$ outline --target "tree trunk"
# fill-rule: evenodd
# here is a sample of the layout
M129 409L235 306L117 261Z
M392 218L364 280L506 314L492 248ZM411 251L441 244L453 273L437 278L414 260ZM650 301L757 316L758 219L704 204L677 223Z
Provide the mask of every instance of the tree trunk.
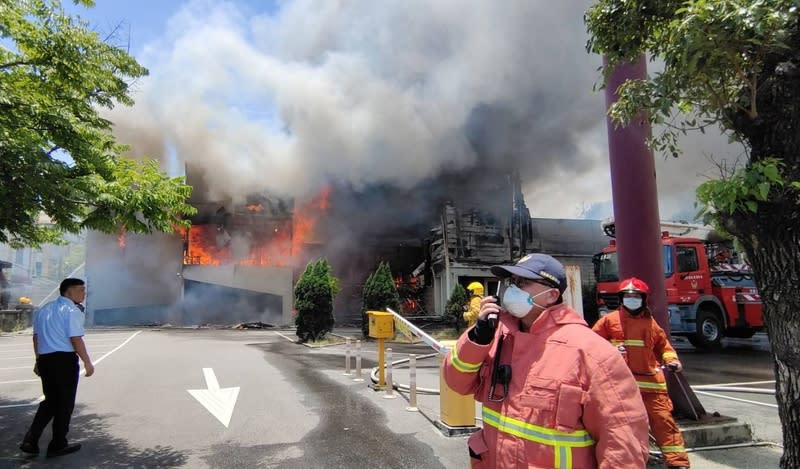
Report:
M746 235L740 238L751 261L763 303L764 319L775 363L776 395L783 436L784 453L781 460L781 468L800 468L800 351L797 340L800 334L800 238L798 227L793 222L793 217L785 213L768 213L760 207L759 213L737 221L737 226L751 226L751 230L742 230Z
M789 184L800 180L800 82L798 78L800 67L800 30L795 26L785 48L774 48L765 59L761 70L753 75L760 79L757 91L758 115L754 116L744 112L734 113L732 120L734 132L742 138L751 151L749 164L769 158L777 158L781 163L781 174L785 185L771 187L768 200L757 203L757 213L736 213L726 217L732 232L742 243L752 265L763 303L764 319L775 363L776 394L783 435L784 452L780 468L800 468L800 350L797 339L800 335L800 223L800 192ZM750 90L742 89L742 101L748 107Z

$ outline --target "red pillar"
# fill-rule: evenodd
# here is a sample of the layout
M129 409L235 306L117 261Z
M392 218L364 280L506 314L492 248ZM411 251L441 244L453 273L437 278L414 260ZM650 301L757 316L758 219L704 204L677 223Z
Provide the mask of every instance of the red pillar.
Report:
M662 250L660 238L660 223L654 157L646 142L651 133L649 122L644 118L638 118L626 127L618 126L608 117L607 122L612 191L620 280L634 276L646 281L650 288L649 305L657 322L669 335L669 326L663 268ZM628 79L646 78L646 63L643 55L636 63L617 66L609 79L605 93L607 108L617 100L616 89Z
M635 276L647 282L650 288L648 302L655 319L670 337L664 276L656 177L654 157L646 142L651 133L649 122L643 117L634 119L628 126L618 126L608 117L607 121L612 191L620 279ZM698 420L707 414L682 374L666 372L670 397L676 410L685 417ZM645 59L643 55L636 63L618 65L609 78L605 94L607 109L618 99L616 92L619 86L629 79L644 79L647 73Z

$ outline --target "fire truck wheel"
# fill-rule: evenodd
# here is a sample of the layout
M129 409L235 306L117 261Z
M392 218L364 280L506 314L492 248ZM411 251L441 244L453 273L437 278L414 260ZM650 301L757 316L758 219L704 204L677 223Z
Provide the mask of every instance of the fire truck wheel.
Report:
M712 310L704 309L699 309L697 315L697 333L693 336L689 336L689 340L696 348L709 349L717 348L720 344L723 333L723 326L718 314Z

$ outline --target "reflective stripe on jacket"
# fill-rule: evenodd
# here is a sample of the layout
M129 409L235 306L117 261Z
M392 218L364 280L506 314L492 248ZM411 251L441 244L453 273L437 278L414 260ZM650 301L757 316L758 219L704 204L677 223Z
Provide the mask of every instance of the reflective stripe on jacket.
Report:
M666 380L660 365L677 359L677 354L667 339L665 332L652 317L650 313L646 311L637 316L633 316L622 308L612 312L598 320L593 327L594 331L614 345L624 345L626 352L628 364L641 391L646 392L667 392Z
M463 394L473 394L483 405L483 428L469 438L470 449L482 459L473 459L474 467L523 468L644 468L648 457L648 423L645 409L632 376L617 350L588 329L585 322L568 306L558 305L545 310L528 332L519 331L519 320L507 314L502 314L495 341L488 345L475 344L464 333L442 364L445 381L452 389ZM490 402L488 398L497 339L501 334L504 339L499 363L511 365L511 378L508 391L498 384L496 394L507 394L503 402Z

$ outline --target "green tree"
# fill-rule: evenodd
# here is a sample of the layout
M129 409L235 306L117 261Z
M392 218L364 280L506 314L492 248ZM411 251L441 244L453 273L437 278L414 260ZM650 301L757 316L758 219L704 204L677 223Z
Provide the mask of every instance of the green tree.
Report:
M294 288L296 316L295 323L297 327L296 333L302 342L319 340L332 331L334 326L333 305L334 298L339 291L339 283L337 278L333 276L330 264L324 259L309 263Z
M0 1L0 243L36 246L59 239L62 233L91 229L107 232L127 231L141 233L172 231L175 224L186 225L180 218L196 211L185 203L192 190L179 178L169 178L162 173L154 161L137 162L121 157L127 148L116 143L111 133L111 122L100 115L100 109L132 104L129 86L134 80L147 74L147 70L124 50L107 43L81 19L65 14L58 0ZM54 223L43 225L36 222L43 213ZM91 0L75 0L81 4L92 7Z
M585 13L590 37L587 49L606 56L605 76L618 64L637 60L643 52L662 63L664 68L644 80L629 80L617 90L621 98L609 111L613 119L624 124L641 115L665 129L652 139L653 148L678 155L677 136L690 130L720 127L745 148L746 163L723 173L721 179L705 181L697 190L700 215L738 238L753 268L762 298L765 322L775 360L776 394L782 424L784 447L781 468L800 468L800 401L797 397L800 386L800 355L796 339L800 333L800 293L797 288L800 275L800 5L797 0L600 0Z
M460 331L465 325L463 317L464 309L469 298L465 288L460 284L456 284L453 288L449 299L445 308L445 315L448 321L454 325L456 331Z
M399 297L388 262L382 262L374 272L370 274L365 283L362 294L363 305L362 312L362 332L365 338L368 336L368 322L367 311L372 310L385 311L387 307L391 308L395 311L399 311Z

